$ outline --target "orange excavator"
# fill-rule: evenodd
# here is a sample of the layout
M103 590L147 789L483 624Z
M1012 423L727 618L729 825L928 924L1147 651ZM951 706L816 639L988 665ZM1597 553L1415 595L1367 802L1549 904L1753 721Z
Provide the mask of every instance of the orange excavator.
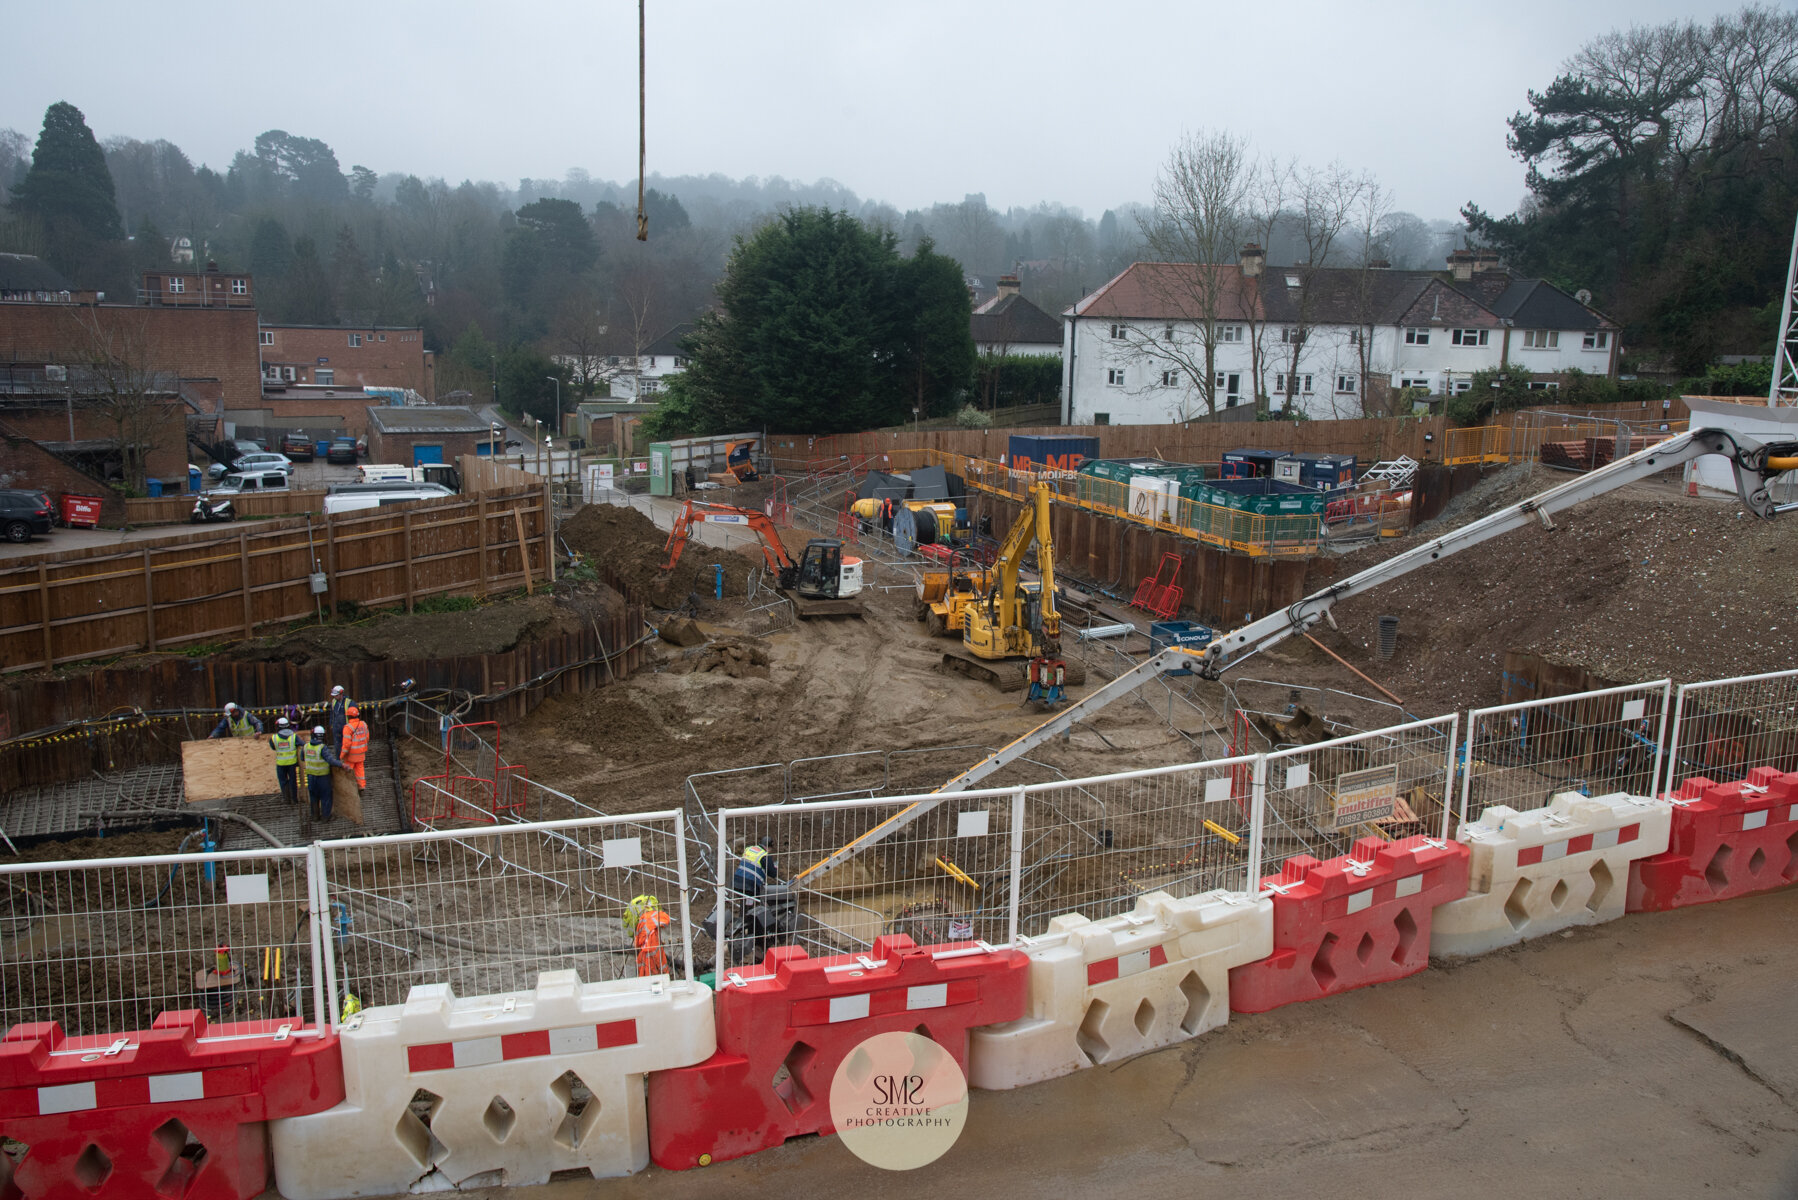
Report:
M747 528L758 537L769 571L775 576L779 590L793 603L798 617L865 615L861 602L851 599L862 591L862 559L844 555L841 541L816 537L808 542L796 564L788 554L772 521L761 511L689 499L677 517L667 542L668 557L662 569L669 572L678 564L696 522Z

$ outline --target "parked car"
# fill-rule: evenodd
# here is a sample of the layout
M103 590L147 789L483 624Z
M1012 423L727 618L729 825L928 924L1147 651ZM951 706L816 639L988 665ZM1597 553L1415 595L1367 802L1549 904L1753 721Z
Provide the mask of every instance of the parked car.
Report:
M54 525L54 508L47 493L35 490L8 489L0 491L0 532L8 542L24 543L36 534L50 534Z
M358 460L358 440L352 436L341 436L333 439L328 449L327 462L334 464L347 464L354 465Z
M233 472L259 472L273 470L278 470L290 476L294 468L293 462L284 454L269 452L259 452L245 455L234 462L232 466Z
M288 475L280 470L271 469L262 471L234 472L227 475L214 487L207 490L206 495L239 495L291 490Z
M314 441L305 433L288 433L279 440L279 451L294 461L310 462L314 460Z

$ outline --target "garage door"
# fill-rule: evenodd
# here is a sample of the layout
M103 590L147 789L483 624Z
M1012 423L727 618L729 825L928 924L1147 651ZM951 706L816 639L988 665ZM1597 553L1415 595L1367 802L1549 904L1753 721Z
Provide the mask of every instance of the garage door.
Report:
M429 464L439 464L443 462L442 445L414 445L414 466Z

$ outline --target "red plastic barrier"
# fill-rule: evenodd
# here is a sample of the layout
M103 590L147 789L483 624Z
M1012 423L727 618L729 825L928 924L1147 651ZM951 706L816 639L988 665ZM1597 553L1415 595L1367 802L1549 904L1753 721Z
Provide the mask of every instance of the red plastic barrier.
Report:
M247 1200L262 1194L270 1182L265 1120L324 1111L344 1099L342 1062L336 1037L240 1036L247 1026L212 1026L198 1010L159 1014L150 1030L120 1036L114 1048L74 1053L64 1048L66 1037L57 1023L15 1025L0 1043L0 1132L28 1147L7 1176L8 1155L0 1155L0 1195L46 1200L64 1197L139 1199L150 1197Z
M1672 829L1667 852L1632 862L1626 900L1626 912L1662 911L1737 897L1786 886L1798 878L1798 775L1757 766L1744 781L1718 785L1706 777L1689 778L1673 796Z
M648 1124L652 1160L663 1168L680 1170L769 1149L803 1133L834 1133L828 1095L837 1066L861 1041L881 1033L921 1031L952 1054L965 1073L970 1029L1022 1018L1026 1009L1028 959L1020 951L982 951L972 942L920 949L904 934L879 937L867 956L849 955L812 959L796 946L770 950L759 974L748 968L720 978L716 998L717 1053L699 1066L650 1073L648 1087Z
M1280 874L1261 880L1274 894L1274 951L1271 957L1230 970L1230 1003L1233 1011L1253 1013L1408 976L1426 968L1434 907L1465 895L1468 886L1470 853L1464 845L1415 835L1393 843L1367 837L1357 840L1349 854L1321 862L1305 854L1285 860Z

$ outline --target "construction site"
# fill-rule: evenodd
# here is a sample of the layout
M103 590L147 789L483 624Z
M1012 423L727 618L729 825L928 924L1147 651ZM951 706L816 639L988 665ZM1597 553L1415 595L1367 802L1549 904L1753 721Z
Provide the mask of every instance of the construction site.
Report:
M1507 815L1798 770L1798 613L1791 609L1792 520L1789 449L1573 419L1450 433L1439 460L1262 450L1262 461L1121 459L1056 466L913 445L688 450L647 494L490 466L484 487L417 510L330 521L322 553L310 520L0 563L0 638L9 663L0 746L0 829L11 854L0 998L9 1025L53 1021L80 1047L190 1008L247 1030L369 1028L361 1014L411 1012L421 984L448 984L453 997L542 996L544 972L574 972L586 985L660 977L728 994L781 947L864 963L894 939L1013 955L1093 921L1127 934L1159 903L1269 903L1264 883L1400 845L1467 846ZM1788 1001L1766 939L1798 922L1792 891L1527 941L1538 902L1521 887L1505 903L1508 949L1360 977L1374 940L1315 951L1315 1003L1265 1012L1196 966L1165 1002L1087 1001L1069 1041L1082 1072L1012 1092L973 1033L973 1114L959 1150L916 1175L916 1186L1012 1186L997 1161L1064 1160L1068 1143L1112 1147L1062 1164L1086 1195L1161 1195L1200 1181L1290 1187L1325 1164L1350 1180L1430 1191L1434 1177L1383 1168L1398 1147L1547 1187L1540 1148L1607 1156L1638 1195L1798 1187L1798 1060L1758 1031ZM310 727L336 686L369 718L365 787L338 766L331 814L284 797L263 739L207 738L231 700L273 729L292 705ZM889 1180L818 1138L685 1175L662 1170L605 1185L606 1194L676 1196L779 1185L798 1198ZM544 1195L592 1195L593 1163L466 1167L438 1092L420 1086L396 1134L411 1156L389 1191L551 1182ZM1614 1125L1671 1127L1669 1155L1627 1164L1591 1127L1574 1138L1536 1115L1618 1094ZM569 1130L596 1119L606 1087L571 1070L548 1102ZM804 1122L808 1060L792 1050L773 1077L784 1111ZM1592 867L1585 910L1624 903L1615 863ZM664 1168L681 1152L658 1131L658 1076L650 1070L648 1154ZM485 1128L502 1144L522 1103L495 1094ZM283 1174L283 1122L270 1115L281 1195L323 1194ZM1689 467L1703 453L1751 482L1723 488ZM669 917L647 951L636 927L646 895ZM1431 942L1399 915L1392 964ZM1479 1082L1497 1059L1527 1060L1498 1087ZM1595 1066L1577 1087L1555 1063L1582 1056ZM14 1165L32 1139L6 1131ZM752 860L770 890L741 887Z

